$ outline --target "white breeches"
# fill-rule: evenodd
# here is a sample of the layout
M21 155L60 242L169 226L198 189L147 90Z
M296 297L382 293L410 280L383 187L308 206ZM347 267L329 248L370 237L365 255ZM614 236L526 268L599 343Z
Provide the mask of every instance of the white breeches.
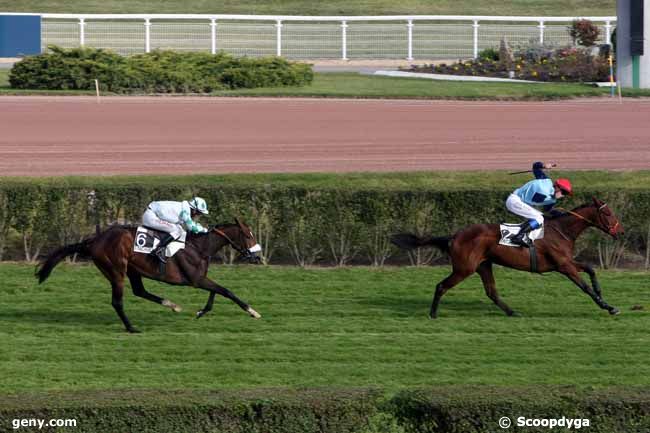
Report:
M181 225L172 223L161 219L151 210L147 209L143 215L142 221L144 226L171 234L175 238L173 239L177 239L183 234L184 230Z
M536 220L540 227L543 227L544 219L543 215L540 211L525 203L520 199L520 197L514 194L510 194L506 201L506 206L509 211L513 213L529 220Z

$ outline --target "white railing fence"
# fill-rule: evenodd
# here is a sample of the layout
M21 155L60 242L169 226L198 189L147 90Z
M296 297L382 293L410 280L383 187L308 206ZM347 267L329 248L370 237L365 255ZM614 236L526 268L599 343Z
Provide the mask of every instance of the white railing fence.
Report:
M532 42L566 46L571 43L567 28L574 19L587 18L601 28L600 43L608 43L617 17L509 17L487 16L357 16L351 17L220 15L191 15L135 14L113 15L65 14L42 14L42 45L44 49L50 44L68 47L89 46L110 49L122 54L149 52L154 49L170 49L184 51L208 51L214 53L221 50L237 55L257 56L276 55L294 59L452 59L477 57L480 51L488 47L496 48L504 35L513 46L524 46Z

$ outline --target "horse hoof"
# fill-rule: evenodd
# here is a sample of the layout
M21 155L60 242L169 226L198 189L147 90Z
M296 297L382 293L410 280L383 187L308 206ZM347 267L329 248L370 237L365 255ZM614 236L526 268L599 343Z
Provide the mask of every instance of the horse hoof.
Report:
M135 328L131 328L127 329L127 332L132 334L136 334L141 333L141 331Z
M521 317L521 314L515 311L510 311L510 312L506 314L511 317Z
M202 310L201 310L196 313L196 319L198 319L202 317L206 314L206 312Z
M429 314L429 318L430 320L434 320L437 319L437 315Z
M613 307L609 310L609 314L612 315L616 315L620 314L620 313L619 309L618 309L614 307Z
M247 310L247 311L250 315L252 317L256 319L260 319L261 317L261 315L255 311L255 310L250 307Z
M168 300L163 300L162 305L169 308L173 311L177 313L181 312L182 310L182 308Z

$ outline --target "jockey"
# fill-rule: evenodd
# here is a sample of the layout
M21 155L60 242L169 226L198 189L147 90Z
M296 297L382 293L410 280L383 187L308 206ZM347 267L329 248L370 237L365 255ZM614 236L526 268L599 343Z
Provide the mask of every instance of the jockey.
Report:
M532 167L532 171L536 179L528 182L510 194L506 201L506 207L511 212L527 219L522 225L519 233L511 238L511 242L525 247L529 246L524 240L524 235L543 226L544 220L543 213L534 207L543 207L543 211L550 211L559 199L572 194L572 186L568 179L558 179L554 182L546 176L543 169L549 169L555 166L555 164L544 164L541 162L535 162Z
M150 203L143 215L143 225L153 229L159 230L168 233L161 240L154 254L165 264L165 248L171 241L180 238L186 230L195 233L204 233L209 231L198 223L193 221L193 218L199 214L208 215L208 209L205 200L199 197L195 197L189 201L175 202L177 201L155 201Z

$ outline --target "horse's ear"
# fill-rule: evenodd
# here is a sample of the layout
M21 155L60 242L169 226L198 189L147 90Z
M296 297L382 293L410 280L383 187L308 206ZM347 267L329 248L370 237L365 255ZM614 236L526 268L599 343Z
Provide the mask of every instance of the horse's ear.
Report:
M601 206L603 202L599 200L599 199L594 196L592 196L592 198L594 205L598 207L599 206Z
M237 217L235 217L235 223L240 227L242 227L242 223L240 219Z

